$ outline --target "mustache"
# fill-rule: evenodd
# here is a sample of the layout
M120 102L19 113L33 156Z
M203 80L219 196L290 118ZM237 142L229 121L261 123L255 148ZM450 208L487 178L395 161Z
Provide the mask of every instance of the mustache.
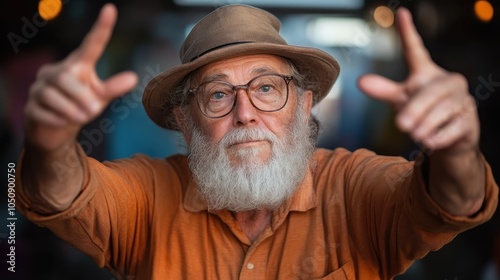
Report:
M271 144L275 143L279 140L277 136L273 133L271 131L259 128L236 128L227 134L220 140L219 145L222 145L224 147L228 147L232 145L244 142L253 141L267 141L271 143Z

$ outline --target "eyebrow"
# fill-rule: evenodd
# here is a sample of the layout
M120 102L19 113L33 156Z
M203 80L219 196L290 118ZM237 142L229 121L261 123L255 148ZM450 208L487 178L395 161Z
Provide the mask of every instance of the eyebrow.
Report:
M270 67L266 66L265 67L261 67L253 69L251 73L254 74L263 74L271 72L276 72L275 70Z
M221 80L228 77L228 75L221 73L217 74L216 74L208 76L202 79L202 83L211 81L220 80Z
M217 73L219 74L210 75L202 79L202 83L212 81L218 80L222 80L228 78L228 75L223 73ZM268 73L275 73L276 71L270 67L266 66L262 67L259 67L252 70L251 73L252 74L256 75Z

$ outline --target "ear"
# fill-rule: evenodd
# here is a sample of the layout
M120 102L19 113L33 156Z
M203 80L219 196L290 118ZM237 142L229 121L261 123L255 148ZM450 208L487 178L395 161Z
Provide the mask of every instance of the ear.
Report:
M303 106L307 116L310 116L311 114L313 102L313 92L309 90L305 91L304 94L303 98L304 98L302 106Z
M177 107L173 109L173 111L174 117L178 126L183 134L186 141L189 146L190 143L190 133L188 127L188 121L184 111L179 107Z

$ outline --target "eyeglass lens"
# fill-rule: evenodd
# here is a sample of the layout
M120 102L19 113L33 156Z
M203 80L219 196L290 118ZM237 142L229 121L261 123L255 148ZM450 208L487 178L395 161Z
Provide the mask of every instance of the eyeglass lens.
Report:
M238 89L245 89L250 100L254 107L262 111L267 111L267 112L280 110L286 104L288 95L288 84L292 77L283 76L275 74L266 74L254 78L246 85L235 86L225 81L211 81L201 84L197 89L197 93L198 105L205 116L215 118L227 115L233 108L235 104Z

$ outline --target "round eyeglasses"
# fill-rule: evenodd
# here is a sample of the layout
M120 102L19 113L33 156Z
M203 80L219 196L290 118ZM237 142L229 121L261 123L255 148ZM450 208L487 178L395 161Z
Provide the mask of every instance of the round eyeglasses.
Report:
M229 114L235 107L237 100L237 91L244 88L251 103L256 109L266 112L272 112L280 110L286 105L288 98L289 91L288 86L293 77L279 74L265 74L257 76L252 79L245 85L233 85L227 82L217 80L204 82L189 91L190 94L195 94L199 108L206 117L213 118L220 118Z

